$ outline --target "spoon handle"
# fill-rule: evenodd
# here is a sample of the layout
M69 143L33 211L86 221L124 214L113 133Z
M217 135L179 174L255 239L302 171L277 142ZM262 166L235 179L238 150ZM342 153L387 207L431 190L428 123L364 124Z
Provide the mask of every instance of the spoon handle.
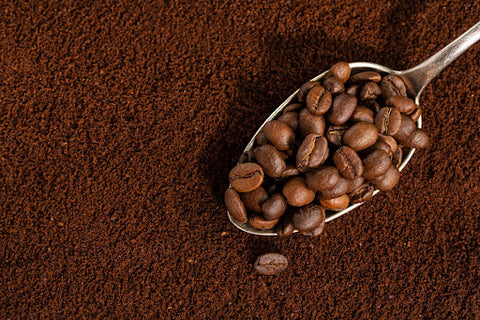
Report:
M410 69L398 73L408 79L412 85L412 88L415 92L418 96L428 84L446 67L463 53L470 47L480 40L480 21L441 50L420 64Z

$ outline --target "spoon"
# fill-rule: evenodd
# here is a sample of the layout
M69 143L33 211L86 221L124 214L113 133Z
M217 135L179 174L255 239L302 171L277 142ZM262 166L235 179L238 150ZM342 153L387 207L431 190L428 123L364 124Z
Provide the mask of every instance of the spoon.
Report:
M415 103L419 105L420 95L428 84L445 68L463 53L470 47L480 40L480 21L467 31L445 47L422 63L412 68L402 71L397 71L381 65L365 62L361 62L349 63L352 74L368 70L377 72L383 75L388 74L394 74L401 77L405 82L409 92L409 96L414 97ZM293 94L288 97L264 122L257 131L247 145L244 151L249 151L253 149L256 137L266 123L277 118L282 111L294 98L299 90L296 90ZM236 227L245 232L256 235L269 236L278 236L276 230L262 230L252 227L247 223L243 224L235 221L228 212L229 219ZM351 211L363 203L354 204L339 212L328 212L326 218L326 222L331 221ZM403 169L413 156L415 149L411 149L399 167L399 172ZM319 81L327 74L328 70L310 80ZM422 128L422 119L421 115L417 122L417 128ZM375 190L373 195L378 194L379 190Z

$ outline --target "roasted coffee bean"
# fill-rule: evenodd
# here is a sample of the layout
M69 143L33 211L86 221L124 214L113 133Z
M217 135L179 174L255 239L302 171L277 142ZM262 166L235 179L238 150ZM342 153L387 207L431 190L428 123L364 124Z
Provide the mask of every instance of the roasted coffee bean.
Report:
M251 162L239 164L230 171L229 176L229 180L232 186L236 191L241 192L249 192L254 190L259 187L262 183L264 178L264 173L262 168L258 164Z
M228 211L234 219L240 223L245 223L248 221L245 207L243 203L240 198L239 194L232 188L228 188L225 193L224 198L225 204Z
M358 84L354 85L353 85L349 87L345 90L345 93L352 95L357 96L357 95L360 91L360 87L362 87Z
M294 131L298 129L299 121L299 117L298 113L294 112L286 112L288 113L283 113L278 119L278 121L284 122L286 124Z
M386 173L372 180L372 182L376 188L382 191L387 191L393 189L398 182L400 177L400 174L397 168L393 165L391 165L387 171L386 172Z
M395 152L397 149L397 145L398 147L396 140L391 136L379 135L378 140L379 142L383 142L387 144L388 144L392 152Z
M325 225L325 220L323 220L323 222L316 228L314 230L301 232L302 235L310 237L315 237L319 236L323 232Z
M320 198L320 203L325 209L335 211L339 211L343 210L348 207L350 200L348 194L341 195L343 196L330 199L326 199Z
M263 216L256 215L249 218L248 221L251 226L258 229L265 230L273 229L275 226L279 221L279 219L271 220L267 220L262 217Z
M341 93L334 98L332 106L328 114L327 118L332 124L337 125L341 125L348 121L354 112L357 105L357 98L354 96L345 93Z
M345 91L344 85L342 81L339 79L333 76L327 76L323 82L322 83L322 84L327 90L331 92L331 94L335 94L340 93Z
M400 112L396 108L390 107L387 107L380 109L375 118L375 124L380 134L387 135L392 135L396 134L399 130L401 125L402 118Z
M282 113L292 112L296 112L303 107L303 104L299 103L294 103L287 105L282 111Z
M297 151L296 160L297 169L301 170L304 168L312 168L320 166L327 159L329 151L328 146L328 142L325 137L314 133L313 133L306 136L302 144Z
M311 231L319 227L324 222L325 218L325 212L323 208L319 205L312 204L305 207L300 208L296 211L294 213L292 217L292 221L294 226L298 231L302 232L306 232Z
M316 81L308 81L301 86L297 94L297 98L299 102L304 102L310 90L314 87L320 85L320 83Z
M330 199L335 198L347 193L351 186L352 181L347 179L340 176L338 183L332 188L324 190L321 191L321 197L324 199Z
M376 141L378 137L378 132L377 127L373 124L366 122L358 122L353 125L347 130L343 136L343 142L351 147L356 151L364 150L373 145Z
M287 268L288 262L287 258L281 254L275 253L267 253L259 256L256 260L254 266L255 271L262 275L268 275L266 276L276 275L282 272Z
M407 97L399 95L395 95L397 96L392 96L387 99L385 103L388 107L392 107L396 108L399 112L408 114L414 111L417 106L413 100Z
M362 88L359 95L360 100L367 100L376 99L382 92L380 88L377 83L369 81Z
M254 154L257 161L263 168L266 175L275 178L281 177L286 169L286 165L285 160L287 156L271 145L263 145L254 149Z
M283 122L277 120L268 121L264 126L262 130L265 136L277 149L282 151L289 150L293 149L295 145L295 134L289 126Z
M374 187L369 183L365 184L364 184L350 194L350 201L353 205L354 204L365 202L369 200L373 197Z
M295 230L295 228L292 221L291 216L289 213L288 215L281 224L281 225L278 226L278 228L277 232L280 237L285 237L289 236L293 234Z
M268 194L263 187L262 188L261 186L256 189L250 192L244 193L241 194L240 197L246 208L258 213L262 212L262 204L266 201L267 201L269 197Z
M350 121L355 122L359 122L363 121L365 122L374 123L374 112L370 109L364 106L357 106L354 112L350 118Z
M301 135L304 137L311 133L315 133L320 135L324 135L325 131L325 120L323 115L315 115L308 111L308 109L302 109L299 115L299 127Z
M264 145L269 143L268 139L266 138L262 128L255 138L257 144L260 145Z
M299 170L294 166L292 165L287 165L286 169L282 175L282 177L291 177L296 176L300 174Z
M422 111L418 106L410 115L411 119L415 122L417 122L420 117L422 113Z
M355 151L351 148L347 146L343 146L335 152L333 156L333 160L338 170L345 178L349 179L353 179L357 177L362 175L364 170L363 166L362 161Z
M398 95L403 96L407 96L405 84L401 78L395 75L391 74L390 74L386 76L381 80L380 86L382 90L382 94L385 99L387 99L393 96L397 96Z
M393 154L392 164L397 168L399 168L402 162L403 154L402 148L398 147L396 151Z
M317 169L311 171L306 174L306 182L308 187L313 190L319 191L333 188L340 180L340 175L338 171L335 167L328 166L324 166Z
M328 141L333 144L337 146L341 146L342 142L343 136L345 133L349 128L349 126L329 126L326 131L325 135Z
M330 68L327 76L333 76L339 79L344 83L346 83L350 77L351 71L349 64L345 62L339 62L335 64Z
M407 140L404 144L406 146L412 148L420 149L428 147L429 143L429 139L428 135L418 128Z
M374 145L367 149L362 152L362 157L367 156L373 152L377 150L380 150L386 153L389 158L392 159L393 157L393 153L391 147L385 142L377 140L377 141Z
M374 114L378 113L381 108L380 104L377 101L373 100L365 100L367 101L363 101L362 104L365 104L367 108L371 109L374 113Z
M380 74L374 71L365 71L352 75L349 82L354 83L359 83L372 81L373 82L379 82L382 78Z
M357 189L362 185L363 185L365 180L363 176L359 176L352 180L348 180L350 181L346 194L350 193Z
M382 175L385 174L391 165L391 160L387 153L381 150L376 149L371 153L363 160L364 170L363 174L364 178L369 179L373 179Z
M317 85L310 90L306 98L306 105L309 111L313 114L320 115L326 113L330 109L332 102L332 97L331 93L322 86L321 85Z
M262 205L261 209L263 213L264 218L267 220L273 220L278 219L283 215L287 208L287 204L286 200L282 194L278 193L273 195L270 199L266 200Z
M238 164L249 162L253 162L255 160L254 156L253 151L249 150L242 153L238 160Z
M312 202L315 196L315 192L309 188L307 186L304 178L299 177L295 177L288 181L284 186L282 192L286 199L288 204L292 206L299 207L304 206Z
M399 131L392 136L396 139L398 143L403 144L407 141L407 140L417 129L415 123L408 115L402 114L401 126L400 127Z

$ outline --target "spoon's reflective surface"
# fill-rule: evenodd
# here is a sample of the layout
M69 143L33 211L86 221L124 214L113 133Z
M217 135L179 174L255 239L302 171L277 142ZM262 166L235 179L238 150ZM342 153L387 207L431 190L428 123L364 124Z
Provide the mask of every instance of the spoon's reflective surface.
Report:
M420 96L424 89L441 71L480 39L480 22L479 22L444 48L419 65L410 69L402 71L397 71L384 66L372 63L363 62L349 63L353 74L368 70L376 71L383 75L388 74L395 74L403 78L409 91L409 96L414 98L416 105L420 104ZM295 97L298 91L298 89L282 103L265 121L260 127L247 145L244 151L249 151L253 149L256 137L267 122L276 119L282 111ZM279 234L273 230L261 230L253 227L246 223L244 224L236 222L228 212L229 219L232 223L241 230L251 234L267 236L275 236ZM363 204L361 203L350 206L342 211L336 212L327 211L326 223L331 221L347 213ZM416 149L411 149L405 157L398 170L402 171L405 166L410 160ZM321 79L329 72L325 71L311 80L316 81ZM422 118L420 117L417 122L417 127L422 128ZM374 195L378 194L379 190L374 190Z

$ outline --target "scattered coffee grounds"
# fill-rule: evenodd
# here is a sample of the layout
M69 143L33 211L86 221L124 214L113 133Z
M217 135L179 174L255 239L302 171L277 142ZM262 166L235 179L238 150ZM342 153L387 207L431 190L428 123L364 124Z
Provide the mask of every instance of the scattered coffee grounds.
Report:
M421 109L407 94L406 85L402 79L392 74L383 76L375 71L352 72L348 63L340 62L332 66L322 81L309 81L301 86L294 100L287 105L278 119L267 122L258 134L254 148L240 155L239 164L230 171L229 178L231 186L225 193L225 206L235 220L258 229L270 229L282 236L293 234L282 229L290 230L292 226L304 235L317 236L322 233L325 222L325 211L335 212L346 209L349 205L371 200L375 188L384 191L392 190L399 181L400 174L398 169L408 148L426 148L429 143L428 136L414 124L421 114Z

